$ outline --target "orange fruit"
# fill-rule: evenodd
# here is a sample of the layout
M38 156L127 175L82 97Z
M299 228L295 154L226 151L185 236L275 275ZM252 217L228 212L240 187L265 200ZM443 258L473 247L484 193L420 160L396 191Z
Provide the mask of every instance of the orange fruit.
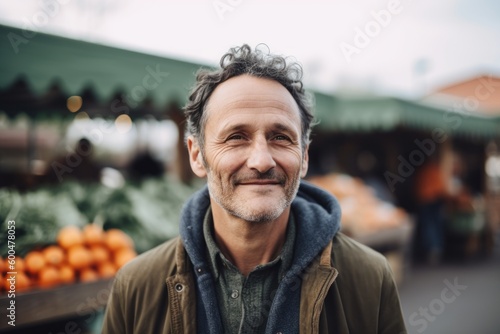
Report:
M110 253L109 252L104 246L98 245L94 245L89 248L90 252L91 252L94 263L95 265L100 264L109 261L110 257Z
M18 256L16 256L15 259L15 270L18 272L27 270L26 269L25 260L22 258Z
M2 278L2 285L5 290L9 291L11 287L11 282L14 283L16 292L23 291L27 290L31 286L31 282L28 276L23 272L17 272L17 274L9 274ZM15 278L15 283L11 281L6 280L12 277L13 275Z
M104 241L104 233L103 228L96 224L87 224L83 229L83 233L84 241L87 245L91 245L102 244Z
M46 263L56 266L56 267L62 264L64 260L65 256L64 251L61 247L54 245L50 246L49 246L42 251L43 255L45 259Z
M31 274L37 274L42 269L46 266L46 262L45 258L42 253L43 252L37 251L31 251L26 255L24 260L26 267L26 271L27 271Z
M4 268L4 272L21 272L25 271L26 268L24 259L18 256L16 256L12 263L11 263L9 258L5 258L3 262Z
M114 264L115 264L117 268L120 268L128 262L137 256L136 252L132 249L128 248L123 248L119 250L114 254Z
M38 285L42 288L51 288L61 283L59 270L52 266L46 266L46 267L42 269L39 273L38 278Z
M110 262L104 262L99 265L97 269L99 276L103 278L111 278L115 275L116 271L116 268L114 264Z
M1 256L0 258L0 274L6 271L5 268L6 270L6 266L3 258Z
M117 251L118 249L125 248L133 248L133 244L134 245L132 240L126 233L121 230L117 229L109 229L105 234L105 245L112 251Z
M94 270L90 268L84 268L80 273L80 281L85 282L90 282L95 281L99 279L99 277L98 273Z
M93 264L92 253L85 247L80 245L76 245L67 250L67 261L70 266L76 270L80 270L88 267Z
M78 245L82 245L84 241L83 233L78 226L71 225L62 228L58 233L57 237L57 241L60 246L64 249L68 249L74 246Z
M27 290L32 287L32 282L28 276L23 272L18 272L17 277L16 286L16 290L19 291L23 291Z
M59 270L60 278L61 283L66 284L73 283L75 280L75 273L74 269L70 266L66 264L64 265L62 265Z
M32 283L29 277L23 272L18 272L16 276L16 290L19 291L23 291L27 290L31 287Z

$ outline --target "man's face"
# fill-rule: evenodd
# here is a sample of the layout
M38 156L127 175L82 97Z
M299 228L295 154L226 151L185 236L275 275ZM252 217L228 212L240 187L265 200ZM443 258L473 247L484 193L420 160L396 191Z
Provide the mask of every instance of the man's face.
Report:
M195 173L201 177L207 176L207 182L213 205L217 205L230 214L247 221L256 222L264 222L276 219L286 211L296 194L301 176L306 176L308 160L307 150L301 147L301 121L299 109L291 94L279 83L272 80L243 75L226 80L216 88L209 99L206 110L205 141L204 149L200 149L196 140L192 137L188 139L188 148L190 152L191 165Z

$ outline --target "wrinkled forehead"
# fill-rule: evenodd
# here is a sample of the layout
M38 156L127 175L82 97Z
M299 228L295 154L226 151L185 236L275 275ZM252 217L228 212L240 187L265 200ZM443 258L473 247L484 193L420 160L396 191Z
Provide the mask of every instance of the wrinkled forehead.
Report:
M227 80L219 85L214 91L208 101L206 108L207 116L214 112L221 112L239 109L245 110L258 109L278 109L299 116L299 107L287 89L278 82L270 79L253 77L249 75L241 75Z

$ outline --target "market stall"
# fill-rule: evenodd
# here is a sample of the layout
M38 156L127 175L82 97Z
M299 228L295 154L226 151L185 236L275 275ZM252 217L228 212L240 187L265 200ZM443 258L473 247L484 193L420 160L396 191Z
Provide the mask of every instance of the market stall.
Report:
M184 202L199 187L188 186L171 177L167 176L125 183L119 188L110 188L103 184L86 184L82 182L67 182L52 186L40 187L25 193L12 189L0 188L0 218L9 217L0 226L11 242L0 250L0 305L9 305L11 300L15 301L15 323L19 333L39 333L40 328L47 328L47 333L67 324L77 328L97 326L107 299L112 278L118 269L135 256L177 235L180 210ZM12 329L7 322L2 322L0 330Z
M490 222L486 221L482 211L491 211L492 202L481 200L489 197L485 167L487 158L486 147L492 142L498 141L500 134L500 120L499 116L485 115L457 109L447 109L423 103L385 97L375 97L337 98L321 96L318 100L317 112L319 123L309 151L310 163L310 175L322 176L333 172L345 174L362 180L374 188L379 196L388 202L401 207L413 217L419 209L415 194L417 184L416 176L422 165L434 159L438 160L446 183L449 187L451 197L458 195L458 185L469 188L472 196L471 202L485 206L475 205L474 214L464 215L470 228L467 238L477 239L468 243L475 244L475 250L480 253L484 248L491 249L492 231ZM452 218L454 208L448 204L447 232L465 221ZM448 253L453 256L458 254L456 250L452 250ZM452 247L453 240L448 238L448 244ZM327 103L331 105L330 109L326 108ZM459 165L462 170L459 174Z
M16 290L16 328L22 333L85 331L85 326L91 326L105 305L111 277L126 260L176 235L180 208L187 197L195 190L196 186L187 186L180 180L190 180L183 150L175 151L183 142L183 121L180 110L194 81L194 74L203 65L9 27L0 25L0 32L4 37L0 41L0 156L0 230L7 235L9 221L14 222L15 248L1 247L1 279L0 304L10 303L9 291L13 285ZM69 226L84 230L92 223L101 226L105 235L113 231L122 231L133 238L133 247L122 253L105 242L95 246L85 242L63 247L57 236ZM170 166L157 157L161 155L169 154ZM100 300L92 307L87 307L88 300L96 297ZM15 285L7 281L10 275L15 275ZM73 236L61 240L80 239L75 232ZM3 322L0 331L11 329Z

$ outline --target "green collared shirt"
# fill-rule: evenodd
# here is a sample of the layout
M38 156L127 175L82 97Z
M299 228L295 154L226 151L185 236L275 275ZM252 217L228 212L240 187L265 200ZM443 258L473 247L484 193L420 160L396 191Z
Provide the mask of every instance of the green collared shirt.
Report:
M214 239L213 217L209 207L204 220L204 237L206 241L210 262L211 270L214 276L218 302L223 325L226 334L243 333L264 333L272 302L279 283L292 263L295 238L295 223L292 212L290 215L284 244L280 255L268 263L256 266L246 277L223 255Z

